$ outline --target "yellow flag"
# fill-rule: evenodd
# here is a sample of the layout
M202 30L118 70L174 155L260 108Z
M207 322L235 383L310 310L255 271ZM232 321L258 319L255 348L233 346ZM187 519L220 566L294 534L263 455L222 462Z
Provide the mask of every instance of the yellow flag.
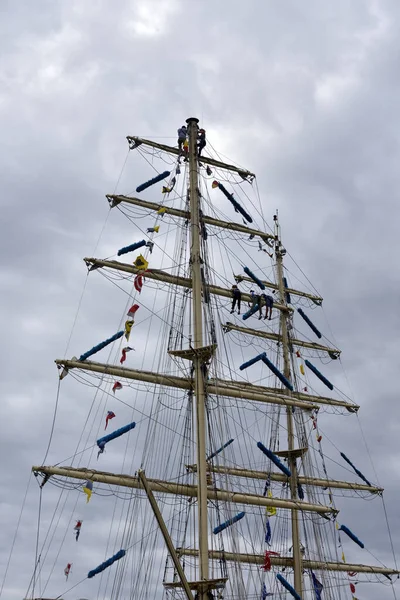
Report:
M218 181L214 180L212 183L212 188L214 188L218 187L219 183Z
M134 323L134 321L132 320L127 320L125 323L125 337L128 342L129 340L129 339L132 327Z
M266 508L266 512L267 516L275 516L277 511L276 507L269 506L267 507ZM273 498L272 493L270 489L268 489L267 493L267 497L271 499Z
M165 207L161 207L157 212L157 214L162 215L167 211L167 208Z
M83 490L87 497L86 503L88 503L90 500L92 493L93 485L92 481L88 480L87 480L83 487Z
M300 371L303 376L305 375L305 372L303 364L300 364Z
M148 267L148 261L140 254L133 263L136 268L140 270L146 270Z

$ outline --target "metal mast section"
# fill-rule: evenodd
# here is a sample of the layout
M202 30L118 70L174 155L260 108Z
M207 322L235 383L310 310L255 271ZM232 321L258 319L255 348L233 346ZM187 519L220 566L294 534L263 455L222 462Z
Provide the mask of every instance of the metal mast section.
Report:
M303 584L302 575L302 559L299 529L299 518L298 511L291 510L292 541L294 576L294 587L297 593L302 597ZM293 407L286 407L287 419L288 445L288 461L291 474L290 481L291 500L297 500L297 485L298 479L296 459L293 420ZM277 280L280 302L282 305L287 306L287 302L286 287L284 279L283 266L283 256L287 253L280 240L280 228L278 220L278 214L274 215L275 233L275 253L277 273ZM290 312L287 310L280 312L280 325L283 353L284 369L283 369L285 377L292 382L290 358L290 346L288 322L290 318ZM290 389L286 392L291 395Z
M207 581L209 577L208 534L207 485L206 442L205 401L205 385L206 361L203 352L195 352L203 347L202 286L202 262L200 243L200 234L199 179L197 153L198 119L193 117L186 120L188 127L189 149L189 189L191 233L191 250L190 255L192 282L193 344L194 353L192 361L194 373L194 387L196 402L197 454L198 520L199 554L200 581ZM206 600L208 589L205 585L204 588L199 590L199 600Z

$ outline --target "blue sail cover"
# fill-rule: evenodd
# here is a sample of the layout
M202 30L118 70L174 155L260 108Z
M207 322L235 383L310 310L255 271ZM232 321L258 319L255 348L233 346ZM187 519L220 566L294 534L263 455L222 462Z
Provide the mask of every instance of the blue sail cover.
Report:
M283 586L295 599L296 600L302 600L300 596L281 574L277 574L276 577L277 579Z
M120 331L111 337L102 342L95 346L85 353L80 356L78 360L82 362L83 361L84 361L90 356L96 353L114 341L115 341L120 338L124 335L124 331Z
M88 578L92 578L97 574L98 574L103 571L110 566L115 562L119 560L125 556L126 552L125 550L121 549L121 550L104 562L94 569L88 572Z
M246 320L251 316L256 313L259 309L259 308L258 304L256 304L250 308L247 312L243 314L242 319L245 320Z
M344 525L339 526L339 530L343 531L351 539L358 545L362 548L364 548L364 544L349 528Z
M291 304L291 297L289 292L287 291L286 292L286 302L289 304ZM288 285L286 277L283 277L284 286L286 290L287 290L288 286Z
M362 472L357 469L356 467L350 460L343 452L340 452L340 453L342 457L353 469L356 473L367 485L372 486L372 484L366 478L362 473Z
M131 252L146 245L146 240L142 240L140 241L132 244L123 248L119 249L117 255L120 256L127 253Z
M97 444L99 448L104 449L105 444L117 438L135 428L136 424L137 423L133 422L123 427L122 427L107 435L102 437L97 440Z
M263 290L265 290L265 286L263 282L255 275L253 273L247 266L244 266L243 269L246 274Z
M222 183L218 183L218 187L228 199L232 204L235 209L235 211L240 213L249 223L253 223L253 219L251 217L234 198L232 194L226 190Z
M240 512L235 516L214 528L213 533L217 534L221 532L243 518L244 518L245 514L245 512Z
M331 390L335 389L334 388L333 384L309 361L307 359L304 361L306 365L323 383Z
M260 442L257 442L257 447L276 465L283 473L289 477L291 476L291 472L280 460L272 451L268 449Z
M262 357L262 360L269 368L278 378L289 390L293 391L293 387L289 380L287 379L267 357L266 353L264 353Z
M164 172L149 180L140 185L136 188L136 192L139 193L158 182L161 181L166 178L170 175L170 171L164 171Z
M322 334L320 332L301 308L298 308L298 313L302 316L303 320L307 323L312 330L317 336L319 338L323 337L322 336Z
M262 359L265 353L262 353L239 366L239 370L241 370L241 371L249 367Z
M265 352L264 352L244 363L238 369L243 370L251 366L261 360L280 380L287 388L293 391L293 386L289 381L277 368L268 358Z
M227 447L234 442L234 439L231 439L227 442L217 450L208 456L206 459L208 461L215 457L216 456L220 453Z

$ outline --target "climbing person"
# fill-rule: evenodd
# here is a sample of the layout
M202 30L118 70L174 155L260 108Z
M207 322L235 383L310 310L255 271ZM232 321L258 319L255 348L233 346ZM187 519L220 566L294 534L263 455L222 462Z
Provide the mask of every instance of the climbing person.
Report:
M177 130L178 136L178 147L180 154L182 151L182 149L183 145L187 138L187 129L185 125L182 126L182 127Z
M206 145L206 133L204 129L199 129L197 140L198 144L198 157L202 156L201 155L201 152L204 148Z
M183 143L183 152L185 159L184 157L184 162L188 162L189 143L187 139L186 138L185 141Z
M273 301L273 297L264 293L260 295L259 295L257 300L259 311L259 321L262 317L262 308L265 304L266 309L265 310L265 315L264 319L268 319L268 312L269 314L269 320L271 320L272 316Z
M253 291L255 290L251 290L250 293L250 299L249 306L252 308L257 304L258 298L257 294Z
M237 286L238 285L232 285L231 291L232 297L232 301L231 314L234 313L235 308L237 303L238 310L238 314L240 315L241 303L241 293Z

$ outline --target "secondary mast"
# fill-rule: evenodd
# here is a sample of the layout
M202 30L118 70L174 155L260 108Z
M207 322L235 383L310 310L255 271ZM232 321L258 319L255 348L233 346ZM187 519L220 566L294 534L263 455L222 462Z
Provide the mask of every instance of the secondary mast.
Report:
M292 538L293 561L294 575L294 588L301 598L302 596L303 585L302 574L302 559L299 526L299 516L297 510L291 510ZM289 469L291 473L290 482L290 491L292 500L297 500L297 470L294 434L293 411L293 407L286 407L287 419L288 445L288 457ZM282 245L280 238L280 229L277 215L274 216L275 230L275 253L277 273L277 282L281 304L286 306L287 302L283 269L283 257L286 251ZM288 328L289 311L280 311L280 327L283 352L284 374L287 379L291 382L290 347ZM286 393L291 396L291 391L287 389Z
M209 577L208 538L207 487L205 404L205 378L206 364L203 353L195 351L203 347L202 288L202 263L200 243L199 181L197 151L198 118L187 118L189 145L189 190L191 234L191 249L190 256L192 280L193 331L193 346L194 352L192 362L194 373L194 381L196 412L197 446L197 459L198 471L197 476L198 498L198 525L200 581L207 581ZM207 586L199 590L199 600L206 600L208 590Z

